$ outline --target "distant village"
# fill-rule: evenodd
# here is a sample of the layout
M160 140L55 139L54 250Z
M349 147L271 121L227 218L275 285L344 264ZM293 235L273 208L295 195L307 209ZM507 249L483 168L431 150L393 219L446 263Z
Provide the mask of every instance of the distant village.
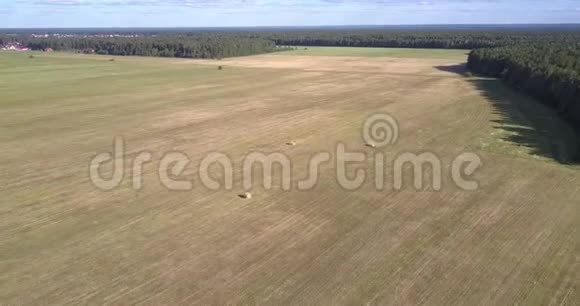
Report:
M30 49L23 45L22 45L18 42L10 42L0 46L0 50L5 51L27 51Z
M131 34L77 34L55 33L49 34L31 34L30 37L37 38L76 38L87 38L91 37L106 38L134 38L143 36L145 35ZM16 41L12 41L4 44L0 44L0 51L29 51L30 49L26 46ZM94 49L85 49L79 51L82 53L95 53ZM48 48L43 51L50 52L54 51L50 48ZM8 36L18 36L15 34L8 34ZM157 35L152 35L153 37Z
M101 34L80 34L70 33L72 34L64 33L53 33L49 34L31 34L30 36L34 38L46 38L50 37L57 38L91 38L95 37L100 38L135 38L143 36L138 34L109 34L105 33Z

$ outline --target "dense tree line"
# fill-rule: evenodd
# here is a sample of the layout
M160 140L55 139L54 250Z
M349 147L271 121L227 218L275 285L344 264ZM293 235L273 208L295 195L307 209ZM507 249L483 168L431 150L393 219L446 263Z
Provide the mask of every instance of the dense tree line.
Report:
M488 76L500 78L507 84L532 96L558 110L560 114L573 121L580 126L580 42L563 42L558 43L540 42L497 48L490 48L478 49L471 52L468 61L469 70Z
M274 42L264 39L229 35L225 36L213 35L200 35L196 36L172 36L150 37L58 37L54 36L44 37L21 36L0 38L0 42L8 40L17 40L22 44L33 50L45 50L50 48L55 51L77 51L107 55L140 56L176 57L191 58L220 58L251 55L275 51L279 51Z
M458 33L417 33L411 32L385 33L369 31L355 32L336 32L309 32L287 33L272 33L268 36L272 39L279 45L327 46L362 47L389 47L412 48L446 48L469 49L484 47L492 47L501 43L498 37L483 35L466 35Z
M531 32L511 28L505 29L489 28L475 28L467 30L463 28L452 30L443 27L443 29L403 30L381 29L296 29L212 30L188 32L184 29L132 30L128 29L108 32L89 30L63 31L61 36L54 36L58 30L47 31L48 37L35 37L30 30L23 30L11 36L0 36L0 42L4 40L17 39L25 45L35 50L50 48L57 51L83 50L92 49L101 54L207 58L214 58L255 54L280 50L279 46L320 46L377 47L434 48L475 49L480 48L492 48L528 44L539 41L550 43L566 41L580 41L580 29L547 29ZM109 35L120 35L124 37L106 37Z
M365 30L350 31L340 30L330 31L297 31L275 32L261 32L255 36L272 40L278 45L323 46L368 47L415 48L424 48L465 49L488 48L522 44L536 41L555 42L566 40L580 41L580 31L554 31L548 30L536 32L516 31L438 31L399 31Z
M513 29L477 28L469 30L432 29L428 30L346 29L309 29L247 30L234 30L224 31L220 30L188 32L184 30L130 30L107 32L91 30L64 31L62 36L54 36L52 31L47 31L49 37L34 37L31 32L21 31L12 36L0 36L0 41L14 39L35 50L50 48L57 51L83 50L92 49L101 54L207 58L212 58L249 55L280 50L275 46L324 46L379 47L433 48L476 49L523 45L535 42L555 43L569 41L580 41L580 31L567 29L561 30L548 29L531 32ZM105 37L109 34L120 35L125 37Z

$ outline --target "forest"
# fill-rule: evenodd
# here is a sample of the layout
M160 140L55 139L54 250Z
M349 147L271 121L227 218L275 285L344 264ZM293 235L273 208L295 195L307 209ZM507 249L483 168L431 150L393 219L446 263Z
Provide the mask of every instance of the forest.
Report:
M358 47L426 48L471 49L491 48L529 44L534 42L555 43L570 41L580 41L580 30L570 29L530 31L511 29L476 29L469 30L427 29L423 30L349 29L267 29L209 30L188 32L184 30L127 30L107 33L91 30L66 31L61 33L48 31L41 35L28 31L20 31L10 35L0 34L0 43L12 40L17 40L33 50L42 50L50 48L56 51L69 51L92 50L100 54L200 58L220 58L265 53L283 50L290 46L333 46Z
M565 118L572 121L580 127L580 42L563 42L555 43L538 41L533 43L494 48L486 48L473 50L470 54L468 60L468 67L471 71L488 76L500 78L508 85L532 96L555 109Z
M166 36L131 37L73 36L63 36L35 37L28 35L21 35L17 36L0 36L0 45L13 41L17 41L32 50L44 50L51 49L55 51L72 51L105 55L136 56L176 57L185 58L221 58L250 55L285 50L281 48L277 48L274 42L260 38L253 38L230 35L207 35L185 36L170 35Z
M567 40L580 41L580 31L554 31L548 30L536 32L503 30L487 31L394 31L371 30L342 31L336 30L332 31L302 31L268 32L258 33L257 37L273 40L278 45L319 46L371 47L400 48L431 48L454 49L464 49L489 48L522 44L535 41L558 42Z

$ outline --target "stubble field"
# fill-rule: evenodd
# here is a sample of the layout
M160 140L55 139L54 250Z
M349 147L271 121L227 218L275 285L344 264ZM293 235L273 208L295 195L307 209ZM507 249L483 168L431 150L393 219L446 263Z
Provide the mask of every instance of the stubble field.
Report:
M330 54L313 49L214 61L143 58L116 58L59 54L0 54L0 304L70 304L89 303L126 304L414 304L573 304L577 302L579 168L566 164L576 152L576 136L570 127L548 115L544 108L509 90L495 80L463 76L464 53L456 51L429 57L384 49L387 57L356 50ZM365 152L369 158L348 168L349 177L362 168L369 173L360 189L348 191L337 184L335 160L321 166L319 180L314 189L283 191L277 178L272 189L253 187L250 201L237 196L244 190L236 174L233 189L213 191L202 186L195 166L210 152L226 153L237 165L249 152L282 153L292 159L292 186L307 175L309 157L318 152L333 153L340 142L351 151ZM89 162L95 154L111 151L114 136L123 136L126 145L125 166L143 149L153 153L153 162L144 165L143 189L132 190L128 171L121 186L107 193L96 188L89 179ZM373 155L382 151L390 160L403 153L433 152L443 163L443 189L414 190L412 172L406 170L404 189L393 189L393 164L385 164L385 190L375 189ZM382 148L365 147L360 131L366 117L384 112L397 119L400 131L398 143ZM192 161L180 177L195 181L192 191L171 191L161 185L157 169L163 154L174 151L184 152ZM469 178L480 182L477 191L463 191L449 177L452 159L464 151L479 154L483 166ZM274 178L282 172L275 167Z

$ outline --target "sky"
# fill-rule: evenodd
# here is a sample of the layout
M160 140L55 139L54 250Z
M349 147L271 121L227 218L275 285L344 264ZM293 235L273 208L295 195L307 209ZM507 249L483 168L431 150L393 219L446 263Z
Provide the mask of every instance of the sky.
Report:
M244 26L305 26L328 25L387 25L430 24L483 24L546 23L580 23L580 0L350 0L308 0L286 1L260 0L0 0L0 28L69 27L221 27Z

